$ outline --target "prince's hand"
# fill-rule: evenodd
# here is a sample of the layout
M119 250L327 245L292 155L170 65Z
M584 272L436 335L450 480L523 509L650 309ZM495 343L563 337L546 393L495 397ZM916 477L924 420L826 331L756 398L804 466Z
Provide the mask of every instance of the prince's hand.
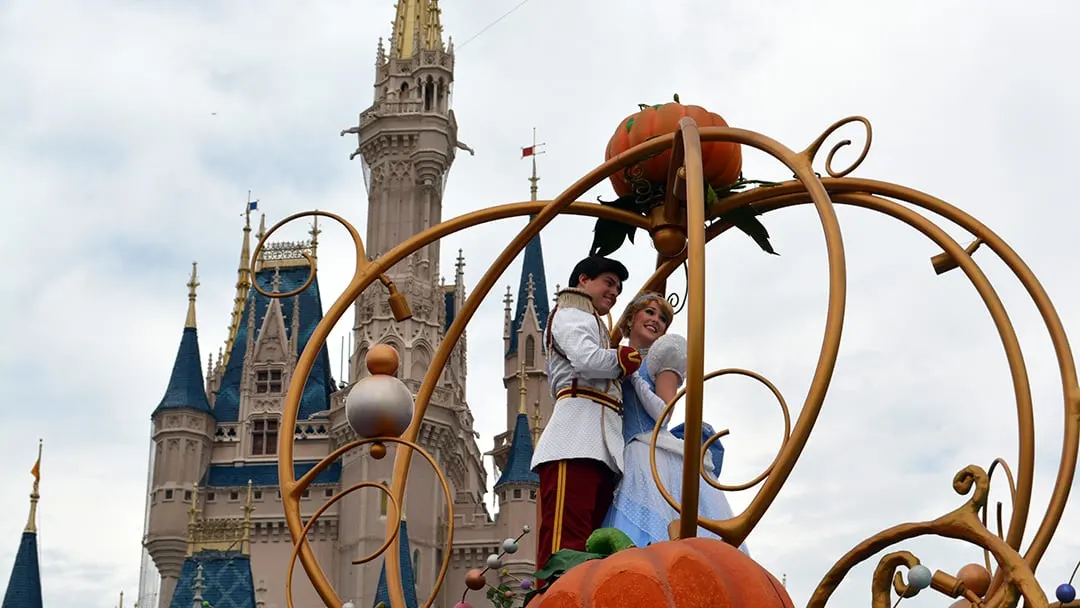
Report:
M642 355L635 349L628 346L619 346L617 351L618 355L618 360L621 370L620 379L624 378L632 374L638 370L642 364Z

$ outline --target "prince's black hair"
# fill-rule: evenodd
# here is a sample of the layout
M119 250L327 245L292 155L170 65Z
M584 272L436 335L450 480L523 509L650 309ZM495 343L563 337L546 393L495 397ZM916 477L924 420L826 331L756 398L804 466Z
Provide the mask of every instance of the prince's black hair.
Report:
M577 287L579 284L579 280L582 275L589 279L593 279L604 273L613 273L620 281L619 291L621 294L622 288L622 283L628 279L629 275L628 271L622 263L613 259L601 256L590 256L577 263L573 269L568 283L569 287Z

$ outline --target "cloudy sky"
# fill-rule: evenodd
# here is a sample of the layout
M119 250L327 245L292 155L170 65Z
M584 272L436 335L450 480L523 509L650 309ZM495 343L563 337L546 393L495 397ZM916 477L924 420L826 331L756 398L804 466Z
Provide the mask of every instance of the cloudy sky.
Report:
M390 32L392 1L186 3L49 0L0 2L0 198L4 207L0 379L5 419L0 432L0 576L6 580L25 516L37 440L45 438L40 534L46 603L107 608L137 587L151 412L164 392L183 322L190 262L200 261L199 323L203 357L224 342L231 302L245 198L250 189L271 221L310 208L336 211L362 227L366 219L361 163L347 161L356 140L338 136L371 101L376 40ZM549 153L541 158L541 196L552 197L601 161L613 128L641 102L664 102L674 93L800 150L837 118L861 113L874 123L874 148L856 175L892 181L933 193L975 214L1024 256L1054 300L1068 330L1080 331L1080 292L1075 279L1077 210L1072 209L1080 89L1070 77L1080 52L1074 29L1080 6L1067 1L953 3L915 0L902 3L678 0L531 0L490 28L519 2L445 1L442 21L458 46L454 101L462 139L477 156L459 155L447 184L444 217L528 197L528 165L519 157L535 126ZM959 271L937 278L930 269L934 246L898 222L844 207L839 211L848 259L848 312L840 359L819 424L790 480L749 541L754 557L777 576L786 573L791 596L801 606L832 563L861 539L896 523L935 518L963 502L950 488L953 474L970 463L986 466L998 455L1017 465L1015 407L1002 345L976 293ZM765 217L780 257L765 256L742 234L731 233L710 246L707 368L749 367L771 378L798 410L813 372L824 326L827 272L821 230L812 208L797 208ZM1039 446L1029 540L1046 506L1061 448L1062 400L1052 349L1035 310L1005 267L984 250L977 256L1002 296L1021 337L1034 388ZM723 380L708 386L706 421L731 428L723 479L734 482L752 478L771 460L781 438L779 410L764 390L747 381ZM500 384L501 287L518 280L515 263L470 326L469 395L487 450L503 419ZM442 272L451 277L456 249L465 249L467 283L474 283L524 220L510 220L445 239ZM549 287L561 282L590 239L590 220L559 219L544 232ZM319 274L327 303L344 288L352 263L343 231L324 228ZM954 541L924 540L901 545L947 572L981 558L981 551ZM1066 532L1056 538L1039 571L1050 593L1080 559L1080 541ZM833 601L836 606L867 606L873 561L852 572ZM639 285L655 257L649 243L619 250ZM747 177L781 180L790 174L761 153L746 153ZM945 606L949 601L927 594L904 605ZM1076 530L1080 513L1073 505L1060 529ZM731 496L736 509L748 503L752 491ZM344 323L330 340L336 361ZM606 183L584 197L612 196ZM302 224L281 236L302 238ZM944 224L963 244L970 236Z

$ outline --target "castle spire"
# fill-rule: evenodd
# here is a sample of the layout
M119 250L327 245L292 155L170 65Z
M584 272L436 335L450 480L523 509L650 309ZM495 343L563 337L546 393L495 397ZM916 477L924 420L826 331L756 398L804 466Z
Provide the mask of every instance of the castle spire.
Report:
M541 331L545 327L550 309L548 299L529 296L536 293L547 293L545 268L540 234L537 234L525 247L517 297L516 313L510 329L509 344L506 354L507 358L517 352L518 342L518 334L522 326L527 311L531 309L534 313ZM531 200L537 201L539 179L536 166L536 155L544 153L538 149L544 143L536 143L535 128L533 134L533 144L522 149L522 158L532 157L532 175L529 179ZM530 216L530 220L536 216Z
M219 360L223 369L226 367L231 354L251 285L252 271L251 265L250 242L251 225L250 218L251 212L258 209L258 200L251 201L251 194L249 190L245 211L245 225L243 231L243 236L234 303L224 354L224 358ZM262 227L260 227L260 240L263 233Z
M192 262L192 271L190 281L186 284L189 289L188 298L189 301L185 327L194 329L197 327L196 320L196 309L195 305L197 296L196 292L197 288L200 284L197 279L197 262Z
M409 59L421 50L441 50L445 49L442 38L441 11L438 5L438 0L397 0L396 11L391 37L391 58L402 59Z
M42 608L43 605L36 528L36 508L39 497L40 468L42 447L40 440L38 458L31 470L34 480L30 497L30 512L27 525L24 530L14 562L6 591L1 604L2 608Z
M197 267L194 262L191 278L187 284L189 291L189 304L182 336L166 392L154 413L164 409L189 408L206 412L212 412L206 392L202 370L195 318L195 290L198 285L196 272Z

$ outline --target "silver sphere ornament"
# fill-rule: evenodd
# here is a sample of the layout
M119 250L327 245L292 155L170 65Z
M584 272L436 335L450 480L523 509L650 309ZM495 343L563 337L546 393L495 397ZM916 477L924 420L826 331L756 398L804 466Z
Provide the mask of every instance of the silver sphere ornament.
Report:
M496 554L492 554L487 557L486 563L488 568L496 570L502 566L502 560L500 556Z
M528 533L531 531L531 527L527 524L526 524L522 526L522 529L523 533Z
M508 538L503 541L502 546L503 551L508 554L515 554L518 550L518 544L513 538Z
M920 591L930 586L932 579L932 573L927 567L920 564L911 568L908 573L908 585L913 588Z
M346 416L349 424L359 438L382 437L398 437L408 428L413 418L414 408L413 397L403 382L394 376L384 375L369 375L353 385L346 399Z

